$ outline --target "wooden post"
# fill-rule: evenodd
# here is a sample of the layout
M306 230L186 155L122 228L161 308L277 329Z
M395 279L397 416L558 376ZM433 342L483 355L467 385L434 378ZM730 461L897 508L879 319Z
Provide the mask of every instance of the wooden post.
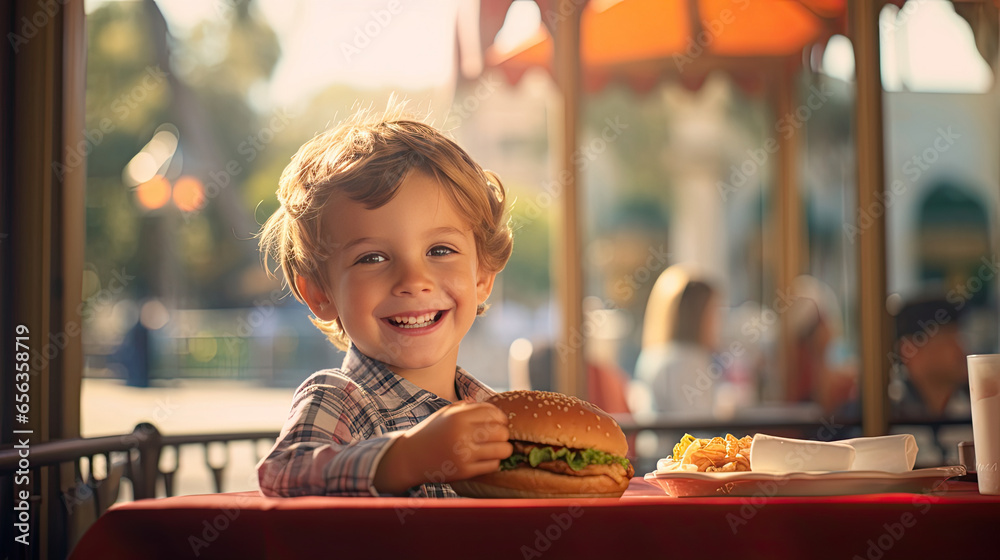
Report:
M85 248L85 195L87 167L84 162L67 169L61 183L59 209L61 221L59 244L62 274L59 298L62 302L59 307L60 323L67 336L66 344L62 351L62 369L57 393L60 406L60 417L52 420L60 424L58 438L81 437L81 394L84 358L81 334L71 335L77 330L70 325L77 324L82 328L83 318L79 312L82 295L82 285ZM62 84L62 106L63 110L62 131L63 146L77 146L84 140L87 45L84 6L82 1L74 0L63 4L64 18ZM66 158L66 153L60 153L59 157Z
M583 267L581 257L581 227L579 221L578 171L573 160L577 142L581 84L580 37L581 6L571 0L559 0L558 13L553 31L556 82L562 98L561 125L560 138L551 139L558 145L557 160L557 183L561 188L561 218L555 231L554 275L558 300L562 311L562 319L556 349L556 385L557 391L587 399L584 359L583 312L582 308L583 290Z
M889 318L885 306L887 286L885 212L872 212L870 226L861 229L857 236L859 263L858 289L860 326L862 398L862 420L864 436L884 435L888 430L888 406L887 395L890 342ZM857 93L855 119L856 130L858 209L877 207L884 200L885 180L883 154L883 124L878 17L883 2L869 2L862 0L850 0L849 15L855 56Z
M778 254L775 279L775 293L766 303L787 298L795 278L802 273L802 249L806 232L803 227L801 194L799 187L799 145L805 133L800 129L791 135L783 134L778 135L777 168L777 190L773 202L776 243ZM789 313L779 313L778 361L783 399L793 397L796 376L800 374L796 369L794 333L790 330ZM777 82L775 120L795 112L796 86L795 77L796 67L791 64L784 64L777 71Z
M3 184L0 188L0 271L0 322L5 333L13 334L19 324L27 329L29 352L28 413L16 419L13 404L15 380L13 344L0 353L2 359L0 400L3 410L1 444L11 443L14 430L24 430L31 444L80 436L80 386L82 374L82 318L79 311L83 267L85 158L82 154L84 139L84 103L86 48L83 0L53 4L54 10L46 11L36 1L16 0L0 19L10 43L0 62L3 84L0 99L4 115L0 120ZM60 498L61 471L46 469L31 480L33 506L31 553L37 557L63 557L68 553L66 540L46 537L63 533L66 506ZM8 527L8 511L1 516ZM28 21L33 32L25 31Z

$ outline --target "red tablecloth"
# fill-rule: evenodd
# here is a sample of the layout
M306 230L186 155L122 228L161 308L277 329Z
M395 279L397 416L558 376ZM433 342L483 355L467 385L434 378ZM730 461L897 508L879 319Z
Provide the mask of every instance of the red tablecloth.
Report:
M558 500L501 500L307 497L278 499L247 493L188 496L132 502L113 507L94 524L75 549L71 558L215 559L290 558L503 558L571 558L575 559L664 558L742 560L752 558L832 558L881 560L891 558L1000 558L995 534L1000 520L1000 497L979 495L974 483L952 482L934 494L882 494L827 497L754 497L672 498L636 477L622 499Z

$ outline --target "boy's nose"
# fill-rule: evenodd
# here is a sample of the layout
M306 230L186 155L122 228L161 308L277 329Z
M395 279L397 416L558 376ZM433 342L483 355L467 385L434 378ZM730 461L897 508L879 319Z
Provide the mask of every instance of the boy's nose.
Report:
M432 281L425 266L420 263L400 263L398 267L398 278L393 290L394 295L415 295L422 292L430 291L433 285Z

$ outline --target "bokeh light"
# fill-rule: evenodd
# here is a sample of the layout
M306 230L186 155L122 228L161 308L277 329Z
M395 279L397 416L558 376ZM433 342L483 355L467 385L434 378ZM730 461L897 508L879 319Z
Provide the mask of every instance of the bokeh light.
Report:
M854 81L855 68L854 49L850 39L842 35L837 34L832 36L828 42L822 58L822 68L825 73L830 76L848 82Z
M152 179L157 173L168 175L164 170L175 156L179 154L177 150L179 141L176 127L170 123L163 123L157 130L150 140L129 162L123 170L123 180L130 186L135 186Z
M161 208L170 200L171 194L171 186L167 179L160 175L155 175L154 177L136 187L136 194L139 204L144 208L148 210L153 210Z
M86 300L98 292L101 287L101 281L96 271L91 268L84 268L82 276L82 286L81 295L83 300ZM91 266L88 262L88 266Z
M129 299L123 299L113 304L112 310L112 316L117 328L117 332L124 333L131 329L139 321L139 308L133 300Z
M218 344L216 340L210 333L204 332L199 332L196 336L188 339L188 350L192 358L199 362L205 363L211 361L218 354Z
M125 175L130 184L134 185L138 185L151 179L155 176L159 168L155 158L151 153L145 151L141 151L133 157L126 167L125 171Z
M204 204L206 199L204 189L201 181L197 178L189 175L181 176L175 183L173 190L173 199L176 206L181 210L187 212L191 212L200 209Z
M509 354L511 358L518 360L528 360L533 352L533 346L529 339L523 338L518 338L510 346Z
M140 320L143 326L150 330L158 330L164 327L170 319L170 315L165 305L158 299L151 299L143 303L140 312Z

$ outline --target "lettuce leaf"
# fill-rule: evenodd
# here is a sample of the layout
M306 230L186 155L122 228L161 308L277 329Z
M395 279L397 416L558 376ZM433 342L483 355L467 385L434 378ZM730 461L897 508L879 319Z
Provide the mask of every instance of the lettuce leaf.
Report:
M556 450L549 446L539 446L531 449L528 454L515 453L501 462L500 471L517 468L521 463L527 463L532 467L537 467L540 463L555 460L561 460L566 462L572 470L579 471L592 464L603 464L608 465L618 463L628 470L629 462L625 458L594 449L572 449L563 447Z

